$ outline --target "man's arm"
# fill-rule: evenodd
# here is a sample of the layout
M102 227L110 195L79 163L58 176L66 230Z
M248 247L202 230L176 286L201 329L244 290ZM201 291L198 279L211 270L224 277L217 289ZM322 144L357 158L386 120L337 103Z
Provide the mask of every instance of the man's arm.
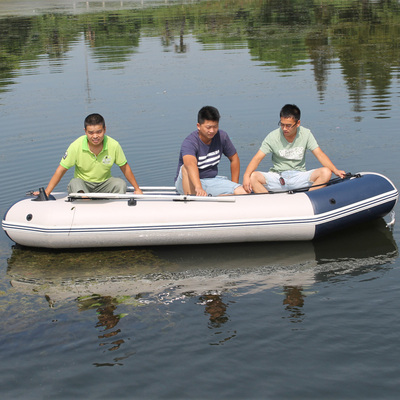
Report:
M135 189L134 192L136 194L143 194L142 190L140 189L135 177L128 163L127 163L122 166L119 167L128 181L134 188Z
M228 157L230 161L231 179L231 181L238 183L239 183L240 169L240 160L237 152L233 156L229 157Z
M49 182L45 190L46 195L49 196L54 188L55 188L62 178L67 171L68 170L60 165L59 165L56 170ZM36 191L32 193L35 195L38 195L39 193L40 192Z
M260 149L258 151L248 165L244 174L243 179L243 186L247 193L251 193L252 189L250 181L250 177L253 172L257 169L260 163L265 156L267 154L263 153Z
M47 196L49 196L53 190L58 184L62 178L68 170L60 165L59 165L56 170L49 182L46 189L45 190ZM34 194L37 194L39 192L34 192Z
M338 170L336 167L329 158L322 150L319 146L316 149L312 151L312 152L317 159L321 164L321 165L330 169L333 173L341 178L345 178L346 172L342 170Z

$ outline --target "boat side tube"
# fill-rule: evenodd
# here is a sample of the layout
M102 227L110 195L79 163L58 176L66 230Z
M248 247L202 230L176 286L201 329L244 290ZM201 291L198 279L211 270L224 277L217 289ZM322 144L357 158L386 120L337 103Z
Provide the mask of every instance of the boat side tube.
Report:
M344 180L320 190L310 191L306 193L312 204L316 218L315 234L314 238L319 237L349 226L370 221L387 215L394 207L398 199L398 191L391 181L382 175L373 173L361 173L348 180Z

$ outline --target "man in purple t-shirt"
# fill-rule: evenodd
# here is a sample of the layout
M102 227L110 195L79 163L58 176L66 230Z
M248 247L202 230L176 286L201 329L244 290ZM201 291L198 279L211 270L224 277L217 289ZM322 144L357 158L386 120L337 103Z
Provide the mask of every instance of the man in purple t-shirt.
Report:
M215 107L209 106L205 106L199 111L198 116L197 131L193 132L183 141L180 152L175 185L178 192L182 194L189 194L199 196L205 196L209 195L213 196L233 194L246 194L244 188L239 184L240 166L240 162L238 154L227 133L219 129L219 122L220 116L219 112ZM231 170L231 181L226 178L218 175L218 166L223 153L230 160Z

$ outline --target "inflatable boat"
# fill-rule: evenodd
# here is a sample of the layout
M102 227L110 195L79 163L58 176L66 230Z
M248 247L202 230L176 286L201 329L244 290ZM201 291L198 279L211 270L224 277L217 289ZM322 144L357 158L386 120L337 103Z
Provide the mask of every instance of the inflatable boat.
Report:
M386 216L391 213L398 199L398 191L392 182L382 174L366 172L348 176L344 179L332 180L326 187L312 191L302 190L276 193L213 197L181 196L170 187L146 187L142 196L133 193L121 194L93 193L56 193L49 198L42 192L39 196L26 198L15 203L6 213L2 222L2 226L9 238L18 244L26 246L52 248L78 248L103 247L177 245L244 242L312 240L335 231Z

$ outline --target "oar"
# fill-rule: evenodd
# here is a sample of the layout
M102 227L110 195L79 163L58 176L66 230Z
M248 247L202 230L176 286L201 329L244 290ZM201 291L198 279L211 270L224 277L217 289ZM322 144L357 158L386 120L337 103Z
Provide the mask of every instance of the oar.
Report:
M143 194L144 195L109 193L71 193L67 196L71 199L83 199L81 198L90 199L121 199L148 200L164 200L187 201L193 201L216 202L234 202L237 200L233 197L228 196L220 197L203 197L199 196L177 195L169 195L163 194L157 195L147 194L149 195Z
M144 186L139 188L143 191L149 190L162 191L171 191L176 192L176 188L173 186ZM133 192L134 190L135 189L131 186L128 186L127 189L128 192Z

